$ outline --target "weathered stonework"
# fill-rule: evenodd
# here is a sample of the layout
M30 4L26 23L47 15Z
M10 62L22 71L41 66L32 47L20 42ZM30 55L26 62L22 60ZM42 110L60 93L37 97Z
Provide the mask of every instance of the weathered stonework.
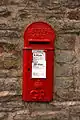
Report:
M59 36L56 36L56 40L55 43L56 49L63 50L74 50L75 48L76 34L59 34Z
M3 0L1 1L0 2L0 120L80 120L80 87L80 1L78 0ZM26 103L21 100L22 90L22 59L23 55L22 51L23 45L23 34L26 26L35 21L44 21L49 23L55 30L56 35L55 46L55 71L54 86L53 101L49 103Z

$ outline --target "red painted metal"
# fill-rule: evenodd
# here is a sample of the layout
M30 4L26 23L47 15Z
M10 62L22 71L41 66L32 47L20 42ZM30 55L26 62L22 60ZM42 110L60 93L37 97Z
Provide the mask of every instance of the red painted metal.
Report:
M54 47L55 33L51 26L48 24L44 22L35 22L31 24L30 24L26 29L24 33L24 40L23 57L23 83L22 90L23 88L22 95L22 99L25 101L43 101L44 103L44 101L48 102L46 101L51 101L53 97L54 87ZM46 55L46 78L32 78L32 50L44 50L44 51Z

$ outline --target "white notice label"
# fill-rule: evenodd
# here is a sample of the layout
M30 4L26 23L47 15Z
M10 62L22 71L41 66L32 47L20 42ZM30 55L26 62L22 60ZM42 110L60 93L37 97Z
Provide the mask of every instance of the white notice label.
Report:
M42 50L32 50L32 55L33 53L32 57L33 55L32 68L32 78L46 78L46 65L45 52Z

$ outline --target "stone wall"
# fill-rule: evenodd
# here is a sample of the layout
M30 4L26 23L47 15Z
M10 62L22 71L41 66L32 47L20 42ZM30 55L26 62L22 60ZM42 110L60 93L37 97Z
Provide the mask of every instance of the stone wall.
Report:
M0 0L0 120L80 120L80 66L80 0ZM25 27L35 21L43 21L47 22L54 28L56 33L55 50L55 85L54 83L55 89L55 94L53 94L54 98L52 102L48 103L27 103L23 102L21 97L22 75L22 57L23 39L23 35Z

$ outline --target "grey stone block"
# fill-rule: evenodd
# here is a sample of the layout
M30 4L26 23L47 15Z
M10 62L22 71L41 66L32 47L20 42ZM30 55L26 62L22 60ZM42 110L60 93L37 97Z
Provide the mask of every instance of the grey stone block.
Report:
M64 76L62 77L66 76L64 77L68 76L68 77L73 75L73 65L71 64L67 64L59 63L57 64L56 62L55 67L55 76Z
M0 78L0 91L7 91L11 92L11 91L17 94L20 94L20 88L21 90L20 86L21 87L20 83L19 78ZM4 97L4 94L3 95Z
M74 50L75 49L75 45L76 35L72 34L61 34L58 36L59 35L56 36L55 45L56 48L62 50Z
M68 51L64 50L55 50L55 58L56 62L61 63L70 63L74 62L76 58L75 55L74 51L70 51L66 50Z

